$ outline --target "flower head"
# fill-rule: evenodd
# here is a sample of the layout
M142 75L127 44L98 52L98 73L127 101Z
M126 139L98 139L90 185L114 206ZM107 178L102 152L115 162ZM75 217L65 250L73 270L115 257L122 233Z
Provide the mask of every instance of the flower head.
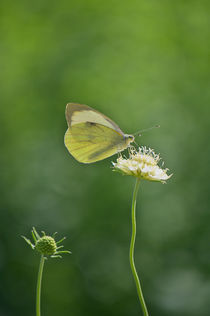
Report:
M125 175L129 175L143 179L153 181L158 181L164 183L173 175L167 175L168 168L164 169L158 165L160 160L160 156L154 153L152 149L144 147L139 147L138 152L133 146L130 150L129 157L128 159L121 156L118 158L116 163L113 162L114 170L122 173Z
M61 254L64 253L71 253L70 251L64 250L62 251L58 249L60 249L64 247L62 245L58 246L64 239L65 241L65 237L60 240L56 242L54 238L56 233L54 233L52 237L45 234L45 232L42 232L43 236L41 238L40 236L37 232L35 228L33 228L32 231L32 235L34 242L34 244L28 239L26 237L22 236L26 242L30 245L33 250L35 249L43 255L45 256L49 256L52 258L61 257Z

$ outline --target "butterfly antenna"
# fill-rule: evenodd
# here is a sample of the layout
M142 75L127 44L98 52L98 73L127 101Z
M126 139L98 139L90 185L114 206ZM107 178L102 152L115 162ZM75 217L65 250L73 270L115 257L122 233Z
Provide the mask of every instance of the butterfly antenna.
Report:
M148 131L155 128L160 128L160 125L157 125L153 126L149 128L138 131L132 135L136 135L141 136L141 133L147 131Z

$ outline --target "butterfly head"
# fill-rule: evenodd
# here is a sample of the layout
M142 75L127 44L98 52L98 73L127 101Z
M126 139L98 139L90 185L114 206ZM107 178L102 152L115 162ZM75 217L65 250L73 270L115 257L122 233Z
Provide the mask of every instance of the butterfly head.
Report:
M135 138L133 135L126 134L124 135L127 146L131 145L129 144L133 142L134 142Z

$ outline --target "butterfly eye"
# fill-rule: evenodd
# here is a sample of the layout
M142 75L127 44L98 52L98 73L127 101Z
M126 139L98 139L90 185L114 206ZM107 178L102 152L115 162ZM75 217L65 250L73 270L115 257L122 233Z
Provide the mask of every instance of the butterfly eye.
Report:
M131 142L134 141L134 136L132 135L128 135L128 138Z

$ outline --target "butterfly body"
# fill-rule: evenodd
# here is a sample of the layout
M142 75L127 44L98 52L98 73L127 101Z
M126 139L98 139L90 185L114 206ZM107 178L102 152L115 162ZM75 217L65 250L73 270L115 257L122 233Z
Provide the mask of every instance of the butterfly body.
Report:
M73 157L80 162L85 163L90 163L105 159L129 147L130 143L134 141L134 136L125 134L121 130L113 121L101 113L86 105L72 103L68 103L66 107L66 117L68 125L64 140L66 147Z

